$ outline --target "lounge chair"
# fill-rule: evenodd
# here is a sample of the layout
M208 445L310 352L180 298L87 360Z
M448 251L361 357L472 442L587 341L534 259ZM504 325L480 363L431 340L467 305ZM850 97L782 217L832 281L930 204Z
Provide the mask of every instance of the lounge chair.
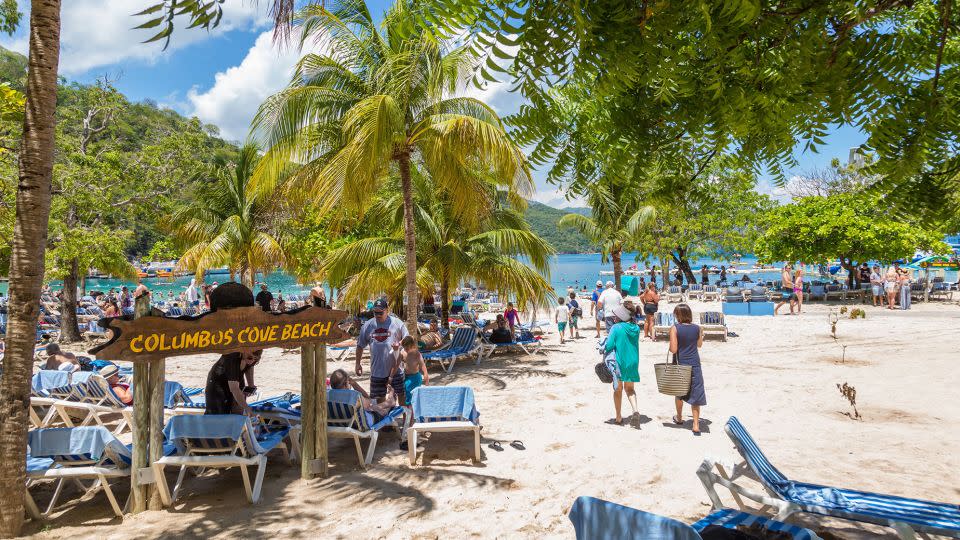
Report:
M703 293L704 288L705 287L701 284L694 283L689 285L687 292L688 297L700 299Z
M720 296L718 292L717 286L713 285L705 285L702 292L701 297L702 301L720 300Z
M249 418L242 415L181 415L170 418L164 430L165 438L176 447L176 452L152 463L154 474L163 505L168 506L175 502L186 472L187 468L225 468L240 467L247 499L251 503L259 503L267 459L267 453L274 449L280 449L292 462L297 456L288 451L283 441L288 435L291 439L299 437L299 430L294 428L267 431L259 436ZM180 470L174 489L170 492L164 473L165 466L179 466ZM252 487L247 466L257 466L256 476Z
M918 282L910 285L910 291L911 299L918 301L923 301L926 290L926 283Z
M727 326L722 312L710 311L700 313L699 318L700 324L705 336L712 335L719 335L723 341L727 341Z
M70 392L69 382L71 374L65 371L55 370L41 370L33 375L31 386L32 390L29 412L30 424L35 428L51 427L59 415L54 405L57 399L51 392L66 392L67 397Z
M673 314L665 312L657 312L654 318L653 337L655 341L657 340L659 335L662 334L669 336L669 330L676 322Z
M645 538L664 540L701 540L700 532L710 525L714 525L729 529L735 529L739 526L755 527L787 534L795 540L818 540L818 536L810 530L748 513L727 509L717 511L691 525L659 515L650 513L591 497L582 496L577 498L570 511L569 518L574 526L577 540L629 540Z
M950 284L941 281L937 283L936 279L932 284L932 288L929 294L930 300L940 298L948 301L952 301L953 292L950 288Z
M443 386L421 386L413 390L411 400L413 424L407 428L408 448L410 464L414 466L416 459L417 434L423 432L473 431L474 435L474 449L475 461L479 462L481 457L479 413L476 408L473 390L469 387Z
M782 520L797 512L806 512L892 527L902 539L914 539L917 533L941 535L960 539L960 507L955 504L940 503L792 481L773 466L737 418L731 417L724 428L748 467L763 486L766 494L754 492L736 483L745 467L735 466L733 476L728 476L721 464L705 459L697 472L715 509L722 506L714 485L719 484L729 489L739 505L741 495L778 511L776 519ZM715 467L719 474L712 471Z
M842 300L846 300L846 292L843 285L835 284L828 284L825 288L825 300L828 301L834 298Z
M532 333L524 330L520 330L519 335L519 339L515 338L513 341L504 343L496 343L490 342L488 338L482 332L478 334L481 340L480 349L477 359L478 365L481 359L490 358L494 352L502 350L509 351L521 350L528 355L533 355L542 352L542 341L535 338Z
M436 350L422 353L422 356L425 362L432 361L438 362L444 370L448 373L452 372L456 362L459 358L468 356L472 354L479 354L479 347L476 342L478 329L474 326L458 327L451 341L445 346Z
M744 291L744 293L748 293L744 299L755 302L758 301L769 301L769 296L768 289L763 286L756 286L748 291Z
M684 294L681 287L675 285L669 287L666 295L667 297L667 302L684 302Z
M826 292L826 287L822 285L815 284L810 286L809 292L806 293L804 300L821 300L826 301L827 297Z
M329 389L327 395L327 433L330 438L350 438L354 440L357 454L361 467L369 465L372 461L378 440L379 430L387 426L399 427L397 421L404 413L404 407L396 407L380 421L374 422L373 414L363 410L360 393L351 389ZM362 452L360 440L360 439L370 439L365 457Z
M122 511L109 484L109 478L125 478L130 476L131 453L129 447L120 442L108 429L98 426L67 428L51 428L34 430L29 433L30 456L33 460L33 468L28 467L29 486L44 481L57 481L57 486L46 510L40 513L34 500L27 489L27 506L34 518L46 517L54 510L66 479L75 480L91 479L96 480L84 493L84 499L102 488L106 495L116 516L122 516ZM49 467L43 468L42 463L36 460L45 458L51 460ZM172 452L172 448L165 447L164 453Z
M74 381L72 395L67 399L57 400L54 405L64 423L69 427L90 425L95 423L99 426L105 426L103 417L107 415L120 414L121 419L113 430L113 434L119 435L126 429L132 429L133 417L133 409L124 403L114 392L107 381L97 373L91 373L85 380L80 382ZM73 417L79 415L79 422L74 422Z

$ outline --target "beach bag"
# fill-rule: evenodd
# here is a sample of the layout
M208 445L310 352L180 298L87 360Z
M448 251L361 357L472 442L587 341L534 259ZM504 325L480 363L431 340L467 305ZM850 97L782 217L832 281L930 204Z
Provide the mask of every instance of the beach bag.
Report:
M692 366L681 365L677 363L675 358L668 352L668 361L664 363L658 363L654 365L656 379L659 392L663 394L678 397L688 395L690 390L692 373Z
M595 372L601 382L607 384L611 384L613 381L613 376L609 369L604 361L600 361L595 366Z

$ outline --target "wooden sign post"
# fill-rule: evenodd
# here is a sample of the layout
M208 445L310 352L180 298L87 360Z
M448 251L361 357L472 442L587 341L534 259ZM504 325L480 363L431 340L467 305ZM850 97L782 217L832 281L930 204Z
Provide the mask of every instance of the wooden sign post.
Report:
M137 302L135 319L110 318L100 320L100 326L110 329L113 335L109 341L89 351L101 357L134 362L134 412L131 508L134 513L161 506L152 485L148 491L145 487L154 481L140 476L149 474L150 464L161 457L163 437L163 411L165 358L207 353L225 353L261 350L267 348L301 346L301 383L302 477L308 479L317 474L326 475L328 462L326 427L327 414L326 391L326 346L350 337L339 325L350 315L344 311L307 307L283 314L266 313L258 307L223 309L198 316L176 318L149 316L149 303L145 300Z

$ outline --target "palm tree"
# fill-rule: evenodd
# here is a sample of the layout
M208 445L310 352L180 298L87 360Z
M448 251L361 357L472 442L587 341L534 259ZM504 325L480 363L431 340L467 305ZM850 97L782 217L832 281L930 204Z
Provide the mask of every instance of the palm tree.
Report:
M554 253L553 248L533 232L521 215L495 200L493 209L477 221L461 219L448 198L438 198L431 190L432 183L415 175L415 209L418 271L416 277L417 285L422 292L433 294L436 284L440 286L441 312L449 313L451 287L464 280L480 282L517 301L520 309L550 304L554 293L549 281L549 259ZM342 284L346 302L359 302L384 290L393 296L402 294L405 282L404 222L398 199L403 196L397 192L379 202L367 214L368 219L376 222L389 234L360 239L328 253L320 265L321 274L332 283ZM528 259L529 265L519 261L518 257Z
M17 309L10 309L7 333L3 375L0 379L0 500L0 537L11 537L19 534L24 514L25 456L30 388L41 288L44 276L48 218L50 213L54 150L55 116L57 93L60 35L60 0L34 0L31 5L29 41L29 59L16 205L16 212L10 269L10 305Z
M175 238L187 248L179 262L179 266L195 273L200 281L206 270L224 265L237 272L241 282L253 288L257 270L269 271L286 260L284 249L269 228L271 213L271 203L268 192L252 190L251 179L259 157L259 148L253 144L247 144L241 150L235 163L216 166L212 172L212 182L199 192L193 204L178 209L164 222Z
M403 212L406 321L412 330L416 324L418 299L412 168L421 166L434 183L436 192L448 196L452 210L466 219L479 219L477 188L487 178L520 195L531 195L533 185L525 155L511 142L496 112L477 99L455 96L455 92L466 85L472 72L472 54L469 48L452 46L437 35L413 2L400 0L387 12L381 28L377 28L363 0L345 0L330 11L321 6L307 6L295 19L301 33L301 48L313 41L329 52L307 54L300 60L290 86L265 101L254 120L253 133L269 148L257 171L261 185L273 186L292 163L298 165L287 181L288 194L308 197L323 210L338 206L362 213L383 188L385 178L398 173Z
M614 281L616 289L621 292L622 260L622 253L641 229L651 223L656 213L652 206L642 204L634 189L622 183L600 181L587 187L587 201L592 211L592 215L566 214L558 221L558 226L577 230L601 248L602 263L607 264L612 258L614 269Z

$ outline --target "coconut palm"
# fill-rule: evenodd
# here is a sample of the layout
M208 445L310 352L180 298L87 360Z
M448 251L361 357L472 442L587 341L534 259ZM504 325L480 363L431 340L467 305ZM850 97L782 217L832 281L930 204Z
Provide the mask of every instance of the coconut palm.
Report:
M178 209L164 222L175 238L187 248L179 262L180 267L194 272L200 280L206 270L224 265L237 272L241 282L253 288L257 270L268 271L285 262L285 252L269 227L272 206L267 192L251 188L251 179L259 157L259 148L253 144L247 144L240 151L235 163L218 165L213 169L210 183L203 187L192 204Z
M591 216L576 214L566 214L558 221L558 226L577 230L601 248L602 263L607 264L612 258L614 269L614 281L617 291L621 291L622 261L622 253L641 229L651 223L656 213L652 206L642 204L634 189L620 182L595 182L587 188L586 192L588 205L591 209Z
M549 282L549 258L554 252L553 248L533 232L520 214L495 201L493 209L478 221L460 219L448 198L438 198L431 190L432 183L415 176L415 214L418 269L416 279L419 290L431 295L439 283L442 313L449 313L450 288L463 280L483 283L505 295L516 299L521 309L548 304L552 300L553 290ZM404 219L398 200L403 196L398 192L381 200L367 214L368 219L376 221L388 234L360 239L328 253L320 265L320 271L330 282L343 285L344 301L357 302L386 290L392 297L402 295L405 285ZM520 261L518 256L527 259L530 265ZM491 185L487 194L495 196Z
M265 101L254 120L253 134L265 143L267 151L258 170L258 182L271 187L292 164L296 165L286 184L290 197L303 196L324 210L337 206L362 213L383 190L384 182L391 174L399 175L403 216L406 313L408 326L416 326L418 298L412 167L421 167L433 181L435 193L444 193L458 219L477 222L487 209L475 195L478 186L489 179L518 195L531 195L534 187L524 155L510 140L496 112L475 98L455 96L471 76L473 55L468 48L455 46L438 39L414 3L400 0L387 12L381 27L377 28L363 0L345 0L329 10L317 5L307 6L295 19L301 38L301 50L315 43L326 52L306 54L299 62L290 86Z

